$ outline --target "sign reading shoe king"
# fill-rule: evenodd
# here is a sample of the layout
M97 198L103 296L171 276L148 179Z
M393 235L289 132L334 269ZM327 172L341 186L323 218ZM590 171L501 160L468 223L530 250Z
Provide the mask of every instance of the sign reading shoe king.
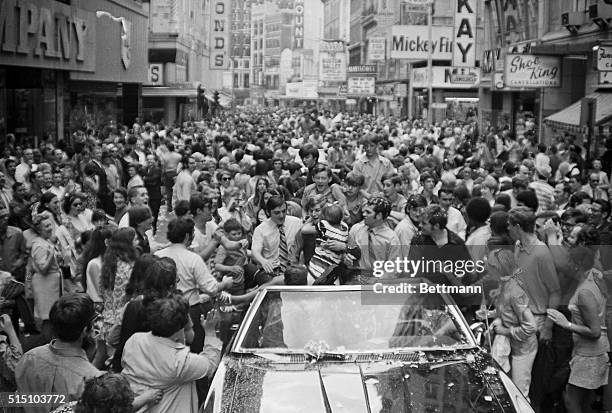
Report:
M23 66L76 71L95 72L95 52L96 18L93 12L71 6L51 0L0 0L0 63L7 65Z

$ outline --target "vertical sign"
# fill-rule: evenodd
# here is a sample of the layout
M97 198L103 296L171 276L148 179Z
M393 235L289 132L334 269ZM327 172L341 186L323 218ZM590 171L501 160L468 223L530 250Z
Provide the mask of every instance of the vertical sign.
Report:
M294 32L294 45L293 49L303 49L304 45L304 0L295 0L295 9Z
M456 5L454 21L454 40L455 46L453 49L453 66L464 67L474 67L476 62L476 24L477 0L456 0Z
M212 53L210 59L210 68L214 70L225 70L229 69L230 57L230 31L231 25L230 21L231 11L231 7L230 0L213 0L211 6L211 32L210 36Z
M339 82L346 82L347 62L344 41L339 41L321 41L319 50L320 70L320 80L324 81Z

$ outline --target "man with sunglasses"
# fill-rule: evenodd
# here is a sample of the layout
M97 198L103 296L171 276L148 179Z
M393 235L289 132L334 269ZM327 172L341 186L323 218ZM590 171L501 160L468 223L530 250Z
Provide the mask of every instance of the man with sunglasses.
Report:
M581 190L585 192L594 200L603 199L601 200L608 201L608 195L606 191L600 187L600 178L598 173L591 173L589 176L589 180L588 184L582 186Z

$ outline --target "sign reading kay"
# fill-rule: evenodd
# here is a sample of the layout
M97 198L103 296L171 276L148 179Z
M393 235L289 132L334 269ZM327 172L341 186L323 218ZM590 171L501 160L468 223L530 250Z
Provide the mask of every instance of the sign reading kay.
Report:
M597 53L596 66L597 70L602 71L612 71L612 45L601 45L597 50L596 55Z
M434 60L452 60L453 56L453 27L447 26L432 26L432 40L430 46L428 26L414 25L394 25L391 30L390 53L390 58L395 59L402 59L423 60L428 58L429 51L431 46L432 56Z
M525 87L529 88L548 87L561 87L561 62L560 58L552 56L506 54L505 81L507 87Z
M454 33L453 31L455 45L453 48L453 66L458 67L474 67L476 62L476 14L477 0L456 0L456 7L454 21Z

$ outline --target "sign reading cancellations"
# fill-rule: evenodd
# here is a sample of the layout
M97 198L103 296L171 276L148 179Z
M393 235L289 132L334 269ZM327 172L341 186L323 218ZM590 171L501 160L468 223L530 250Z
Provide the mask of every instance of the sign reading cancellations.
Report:
M509 87L525 87L529 88L548 87L561 87L561 62L560 58L552 56L506 54L505 77L505 84Z
M213 0L212 4L211 17L210 33L211 49L210 68L214 70L225 70L229 69L230 57L230 32L231 0Z
M596 66L597 70L602 71L612 71L612 45L600 45L596 52L597 59L596 60Z
M453 27L447 26L432 26L432 40L430 46L428 26L414 25L394 25L391 30L390 49L390 58L395 59L402 59L423 60L428 58L428 54L431 46L432 54L434 60L453 60Z

